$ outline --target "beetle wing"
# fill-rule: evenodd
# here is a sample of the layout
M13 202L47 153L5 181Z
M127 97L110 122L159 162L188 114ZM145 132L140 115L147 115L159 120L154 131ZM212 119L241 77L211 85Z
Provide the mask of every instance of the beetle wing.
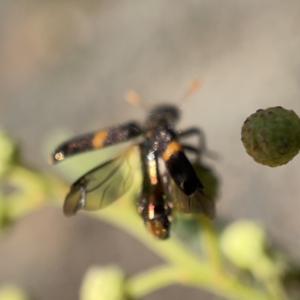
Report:
M105 129L92 133L79 136L64 142L56 148L50 159L52 163L56 163L74 155L97 149L101 149L102 148L120 143L126 142L141 135L142 133L140 128L138 124L133 122Z
M161 173L162 175L165 188L170 197L172 203L176 209L184 213L198 213L196 214L202 213L206 215L210 218L214 218L215 214L215 208L214 201L206 196L203 189L202 185L197 177L197 181L200 183L196 190L192 194L188 195L184 193L183 189L180 188L175 182L167 169L163 160L160 160L159 164ZM180 161L176 162L180 164Z
M66 197L64 204L64 213L67 215L73 215L80 209L91 211L100 209L105 207L118 199L129 190L133 183L137 169L140 173L140 156L138 147L132 146L122 154L91 170L76 181L71 187L69 192Z

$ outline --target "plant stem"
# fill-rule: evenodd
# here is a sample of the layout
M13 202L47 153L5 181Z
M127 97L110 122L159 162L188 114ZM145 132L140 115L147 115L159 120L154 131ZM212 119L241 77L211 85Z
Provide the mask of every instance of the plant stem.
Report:
M172 267L166 268L163 272L169 273L171 269L176 271L173 275L161 283L157 280L158 287L154 284L155 278L149 280L149 278L157 276L158 269L154 269L153 273L146 273L141 275L148 277L148 287L146 280L142 281L144 285L139 288L138 293L139 297L147 294L150 292L172 283L180 283L208 290L215 294L234 300L276 300L267 293L250 287L232 276L225 273L216 273L214 267L209 263L204 262L201 258L193 253L180 242L174 238L164 241L156 240L149 236L141 224L140 218L133 212L132 207L121 206L119 207L109 207L103 212L92 214L96 217L102 219L119 227L134 236L170 264ZM134 278L137 282L138 277Z
M212 223L207 217L203 215L199 215L198 218L200 225L202 228L202 239L204 251L206 255L208 262L211 263L217 273L222 273L223 271L222 255L221 254L217 238L217 235Z
M165 286L175 283L179 283L208 290L215 294L234 300L274 300L276 299L266 292L259 291L245 284L238 279L220 270L221 270L221 260L220 255L217 251L217 242L213 233L213 229L208 226L208 220L200 219L206 235L204 239L207 244L208 260L202 259L185 246L182 242L174 238L164 241L157 240L149 236L144 227L141 220L129 202L130 196L128 196L128 201L119 200L119 204L112 205L101 212L89 215L106 221L125 230L142 242L155 253L169 263L169 266L162 266L151 269L130 279L128 288L132 295L136 297L141 297ZM37 174L40 180L38 186L33 190L35 194L38 190L39 198L44 198L55 195L58 199L65 189L65 186L46 176ZM29 187L32 182L37 182L36 177L29 176L29 173L23 176L24 169L18 167L14 178L20 178L16 175L21 174L24 181L22 185L29 180ZM25 193L19 196L22 201L28 202L32 201L32 193ZM36 208L36 204L23 211Z
M127 287L130 297L131 295L134 299L138 299L154 291L173 284L179 281L180 276L180 272L176 268L164 265L148 269L148 270L130 278L127 283Z

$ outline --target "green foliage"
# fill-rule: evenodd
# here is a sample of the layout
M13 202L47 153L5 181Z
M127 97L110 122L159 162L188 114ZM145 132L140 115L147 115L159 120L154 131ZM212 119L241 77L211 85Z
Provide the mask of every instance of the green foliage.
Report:
M118 266L94 267L89 270L83 280L80 295L80 300L118 300L141 299L146 295L165 286L173 284L181 284L205 289L226 299L239 300L284 300L291 299L282 283L288 284L288 262L278 255L271 255L270 251L266 251L266 234L263 228L254 222L250 221L240 221L223 228L218 228L209 220L202 215L179 216L178 227L182 230L178 233L174 232L171 238L166 241L159 241L148 235L134 207L132 199L137 196L134 186L126 195L112 206L108 207L102 211L87 214L90 216L110 223L134 236L142 243L163 259L165 263L136 275L128 278ZM13 157L15 150L15 146L6 135L0 132L0 152L9 149L6 154L0 153L0 163L2 167L0 193L0 235L4 233L7 226L12 224L22 215L38 208L52 200L53 205L60 204L68 189L61 181L52 176L33 171L20 165ZM211 197L216 197L218 181L207 167L199 165L197 171L206 173L206 184L209 188ZM13 292L13 288L0 289L0 300L19 300L28 299L21 293ZM74 171L67 168L63 171L66 176Z

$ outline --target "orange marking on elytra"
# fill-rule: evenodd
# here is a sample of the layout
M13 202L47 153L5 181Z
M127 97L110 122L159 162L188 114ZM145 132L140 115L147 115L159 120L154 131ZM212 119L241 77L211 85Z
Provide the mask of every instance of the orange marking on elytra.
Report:
M163 152L162 157L165 162L168 161L173 154L178 151L181 151L182 149L180 145L177 141L173 141L169 143L165 151Z
M100 132L96 133L92 141L93 147L96 148L101 148L103 145L108 134L108 131L98 131Z

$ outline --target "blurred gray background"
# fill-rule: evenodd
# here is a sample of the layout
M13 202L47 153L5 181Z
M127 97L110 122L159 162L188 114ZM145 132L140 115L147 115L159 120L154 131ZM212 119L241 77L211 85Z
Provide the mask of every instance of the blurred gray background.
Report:
M270 237L299 261L300 257L300 212L299 157L283 167L273 169L256 164L246 153L240 140L240 131L244 120L259 108L281 105L300 114L300 0L279 1L233 0L225 1L207 0L95 1L63 0L57 1L1 0L0 5L0 126L9 132L20 143L24 161L40 170L55 172L47 163L43 149L48 137L64 129L78 134L134 119L142 121L146 114L138 108L129 105L123 100L125 91L132 88L139 92L148 104L152 105L167 101L177 103L191 81L199 76L203 81L203 87L184 107L180 128L196 125L204 129L209 149L219 153L219 161L206 160L214 168L222 181L218 206L218 219L230 221L246 218L260 221L267 229ZM69 219L63 216L61 210L54 208L45 208L23 218L0 243L0 283L11 281L22 285L39 300L62 299L78 299L78 289L85 270L93 264L120 264L129 275L161 262L158 258L126 233L82 215ZM162 299L217 299L207 293L182 287L170 287L146 297L145 300Z

